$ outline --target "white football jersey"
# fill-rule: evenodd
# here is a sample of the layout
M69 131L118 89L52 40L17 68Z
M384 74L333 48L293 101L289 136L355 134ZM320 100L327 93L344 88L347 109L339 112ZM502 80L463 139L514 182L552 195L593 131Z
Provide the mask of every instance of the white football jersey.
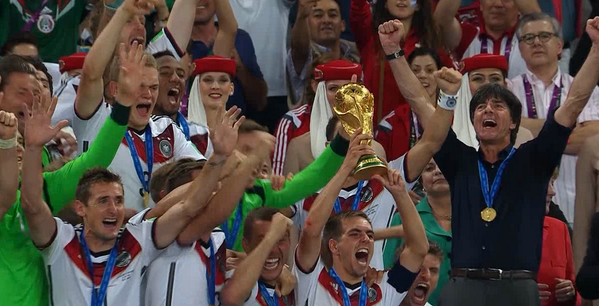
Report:
M315 267L312 271L302 271L298 268L297 263L294 266L294 273L297 278L296 292L298 305L315 306L343 306L344 304L342 295L339 291L340 287L335 280L331 278L322 261L319 259ZM368 287L367 306L373 306L377 305L384 306L396 306L400 304L407 294L407 291L400 293L393 287L387 283L388 273L385 273L381 284L375 284L371 287ZM346 288L347 292L349 296L351 305L358 305L360 292L360 285L355 288Z
M362 188L358 208L366 214L371 222L374 230L388 228L396 211L396 206L395 201L392 196L379 181L373 179L365 182ZM318 195L317 193L302 200L296 203L294 208L295 212L293 219L294 223L301 229L306 221L308 214ZM371 261L370 266L378 270L384 270L383 255L384 245L386 240L377 240L374 246L374 253ZM357 187L351 190L346 190L342 189L338 197L343 211L350 210L354 201L357 191ZM389 167L399 170L402 176L404 176L404 170L405 154L399 158L389 163ZM415 182L410 183L406 183L406 187L409 191ZM333 215L334 209L331 213Z
M50 293L49 298L49 305L73 306L90 305L91 301L92 286L99 288L110 251L99 254L90 254L93 264L94 276L93 285L79 238L81 231L55 217L58 232L50 245L42 251L42 256L46 265ZM145 269L161 252L154 246L153 235L153 221L145 221L138 224L127 223L119 235L116 264L112 273L103 305L108 306L125 305L129 306L142 305L140 302L142 277Z
M152 132L153 144L153 171L157 170L163 165L173 160L178 160L184 158L192 158L196 160L202 160L206 158L196 150L192 143L186 140L182 132L169 117L160 117L157 121L150 120L148 124ZM131 153L124 137L115 156L108 169L121 176L125 192L125 204L127 208L132 208L140 211L144 209L143 198L143 186L137 174ZM73 126L80 148L85 152L94 139L112 110L111 106L103 103L90 120L81 120L76 115ZM126 131L131 136L140 160L142 168L146 174L148 170L144 133L139 134L131 128ZM154 202L150 199L149 207L154 207Z
M248 299L243 305L246 306L269 306L264 298L260 289L259 288L258 282L256 282L255 286L254 286ZM297 303L294 289L289 295L281 297L277 297L279 306L290 306L301 305ZM267 291L270 296L273 297L275 293L275 288L265 285Z
M190 135L189 139L203 156L209 158L213 152L213 147L209 135L209 129L207 126L193 122L187 121ZM157 115L153 115L152 120L156 121L165 116ZM184 130L179 123L177 125L181 130L184 134Z
M209 306L206 273L206 269L210 267L210 251L208 245L204 245L200 242L195 242L192 246L184 247L175 242L168 247L148 268L145 278L145 300L144 305L153 306L171 305L186 306ZM225 234L219 229L215 229L210 236L215 247L216 269L215 288L216 295L215 299L216 305L220 305L220 293L225 284L226 274L226 253Z

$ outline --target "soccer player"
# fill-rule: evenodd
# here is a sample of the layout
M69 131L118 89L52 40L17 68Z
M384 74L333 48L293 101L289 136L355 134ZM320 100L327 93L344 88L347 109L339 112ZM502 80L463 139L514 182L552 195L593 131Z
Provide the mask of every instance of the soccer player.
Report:
M400 214L406 221L404 228L406 240L406 248L400 257L400 261L384 276L381 284L374 284L368 289L364 280L374 249L374 232L368 216L363 212L351 210L339 213L329 218L330 212L346 178L350 175L360 156L374 153L370 146L353 144L368 139L369 135L361 135L359 130L352 138L351 150L339 171L319 195L306 220L295 255L295 272L298 278L297 293L297 305L350 305L350 299L357 298L360 305L378 305L399 305L416 276L428 249L428 244L422 223L405 187L403 179L397 170L389 170L386 176L374 176L393 196Z
M290 220L273 208L263 207L252 211L246 218L243 242L244 248L249 254L238 266L233 276L227 283L221 294L221 301L224 306L242 305L247 306L276 305L297 305L294 291L284 297L275 294L276 283L282 272L288 256L290 245L290 238L289 227L293 224Z

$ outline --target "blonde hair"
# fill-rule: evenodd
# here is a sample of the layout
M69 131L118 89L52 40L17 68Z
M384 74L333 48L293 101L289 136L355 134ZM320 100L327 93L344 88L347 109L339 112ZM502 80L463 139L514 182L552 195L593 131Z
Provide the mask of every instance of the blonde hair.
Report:
M116 56L113 56L112 61L110 64L109 81L113 81L117 83L119 74L120 68L120 59L118 55L114 55ZM157 62L153 55L150 53L144 51L144 55L146 56L146 60L144 64L144 67L148 67L157 69L158 67Z

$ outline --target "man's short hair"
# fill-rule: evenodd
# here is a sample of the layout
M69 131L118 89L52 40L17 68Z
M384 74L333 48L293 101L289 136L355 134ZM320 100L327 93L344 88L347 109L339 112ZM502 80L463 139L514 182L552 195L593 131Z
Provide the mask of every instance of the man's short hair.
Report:
M150 183L150 195L153 201L157 204L161 199L160 191L165 190L167 176L168 178L169 173L173 168L177 162L171 162L162 166L157 170L152 172Z
M362 218L368 221L371 226L373 226L369 218L364 212L360 211L344 211L337 214L332 215L328 220L324 228L323 232L323 236L321 246L321 257L326 267L331 267L333 263L333 259L328 244L331 239L338 240L342 235L344 230L343 227L343 221L356 218Z
M95 184L104 183L117 183L123 188L122 182L120 176L104 168L97 167L95 168L91 168L86 171L85 172L79 181L76 190L76 199L86 205L91 197L91 189Z
M561 39L563 39L563 35L560 23L556 19L545 13L541 12L535 12L522 16L519 21L516 32L516 36L519 40L522 36L522 30L525 25L531 22L538 21L546 20L546 21L550 22L553 28L553 33L557 35Z
M478 105L486 103L490 99L496 99L505 102L510 112L511 119L516 125L515 129L511 130L510 143L514 145L521 121L522 105L517 97L508 89L498 84L486 84L478 89L471 100L470 107L470 119L472 123L474 119L474 113Z
M246 217L244 224L244 230L243 237L248 240L251 239L253 232L253 225L258 221L272 221L273 216L279 211L277 209L270 207L261 207L251 211Z
M3 91L5 85L8 83L10 74L15 73L23 73L32 75L36 77L36 72L31 65L25 59L20 56L16 55L8 55L0 59L0 77L2 78L2 82L0 84L0 91Z
M162 50L164 51L157 52L151 55L153 56L155 60L159 60L158 59L165 56L169 56L175 58L175 57L171 51L169 50Z
M255 121L251 119L245 119L243 123L240 125L238 133L241 134L245 134L250 133L255 131L259 131L268 133L269 132L267 127L261 125Z
M0 56L5 56L13 53L15 47L21 44L29 44L33 45L38 49L38 43L37 39L33 33L28 31L21 31L23 32L18 32L11 36L7 40L0 51Z
M444 253L439 244L436 242L430 240L428 241L429 245L427 255L429 254L434 256L438 258L440 263L442 264L444 260ZM395 258L396 263L399 259L401 254L405 248L405 243L402 243L400 247L396 249Z
M423 56L431 56L433 59L437 67L437 69L441 69L443 65L442 64L441 60L438 54L434 49L423 47L419 47L414 49L410 54L407 59L408 63L411 65L413 61L416 57Z
M40 57L38 56L22 56L26 61L34 66L36 70L43 72L48 80L49 84L49 86L50 94L53 95L53 80L51 74L49 73L47 68Z
M169 171L165 186L165 190L167 194L179 187L189 182L193 181L193 172L195 171L202 170L205 164L205 160L198 161L191 159L184 159L176 162L173 168Z
M112 81L117 82L118 80L119 73L120 69L120 59L119 57L115 55L112 60L111 65L110 63L109 80ZM157 64L156 60L153 55L149 53L144 51L144 55L146 56L146 60L144 66L145 67L149 67L157 69Z

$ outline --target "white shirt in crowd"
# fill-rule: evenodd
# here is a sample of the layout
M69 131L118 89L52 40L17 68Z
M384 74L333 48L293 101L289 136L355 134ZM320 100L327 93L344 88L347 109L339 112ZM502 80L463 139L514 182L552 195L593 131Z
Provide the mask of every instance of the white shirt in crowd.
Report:
M551 85L545 87L544 82L536 77L533 73L527 70L524 74L518 76L512 79L508 83L509 88L518 98L522 105L522 116L528 118L532 116L528 111L527 101L523 79L523 75L526 76L531 85L538 119L546 119L547 117L555 86L562 86L560 104L561 106L565 102L573 79L572 75L564 74L558 67L558 71ZM556 196L554 198L555 202L560 206L569 222L574 222L574 213L576 186L576 166L577 156L564 154L559 167L559 176L555 183ZM599 88L595 87L587 105L577 119L577 123L599 120Z

